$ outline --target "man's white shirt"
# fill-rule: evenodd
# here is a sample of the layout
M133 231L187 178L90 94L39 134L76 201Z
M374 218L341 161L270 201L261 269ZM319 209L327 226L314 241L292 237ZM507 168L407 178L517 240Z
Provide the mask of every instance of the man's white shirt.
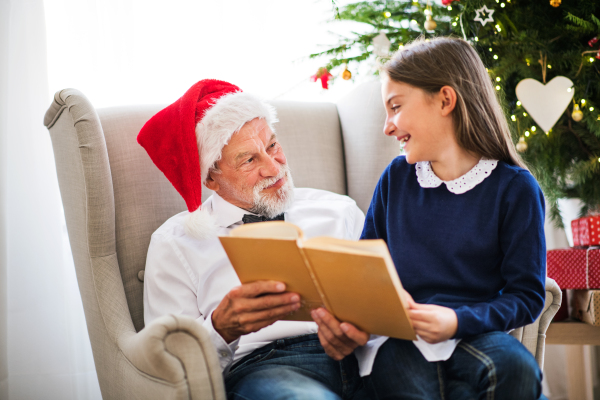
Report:
M198 240L186 235L184 225L186 216L190 213L186 211L169 218L152 236L146 262L144 285L144 319L146 325L160 316L171 314L189 316L199 321L208 332L219 356L221 367L225 373L233 363L256 349L268 344L274 340L317 332L317 325L313 322L279 321L254 333L246 335L228 345L212 326L212 313L224 297L232 288L241 284L217 237L203 240ZM305 237L328 236L342 239L359 240L364 222L364 214L349 197L315 189L294 189L294 201L285 214L285 221L301 227ZM218 228L217 234L221 236L228 235L232 229L242 224L243 215L250 213L224 200L215 193L201 206L212 215ZM367 359L371 365L375 354L357 353L359 364L364 364L361 359ZM361 369L370 370L370 366L361 365ZM260 253L247 256L260 257Z

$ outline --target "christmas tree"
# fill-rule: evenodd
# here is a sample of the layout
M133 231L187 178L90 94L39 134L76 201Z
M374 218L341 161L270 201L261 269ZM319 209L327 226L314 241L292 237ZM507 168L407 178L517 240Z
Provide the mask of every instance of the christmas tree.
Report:
M381 38L391 51L402 50L403 45L420 36L429 37L453 35L469 41L480 55L496 88L512 130L514 142L540 184L551 206L550 215L560 226L560 218L556 202L560 198L580 198L584 205L582 214L600 211L600 40L600 20L596 15L600 9L598 0L544 0L442 0L443 5L422 1L377 1L358 2L334 9L334 21L356 21L366 24L366 32L341 38L339 45L310 57L325 57L328 61L324 66L328 71L345 64L351 70L357 70L360 64L385 62L390 56L382 53ZM536 114L537 123L530 114L539 104L522 104L517 97L517 91L522 99L528 90L524 83L518 91L516 86L525 79L530 78L546 85L556 77L567 77L570 81L559 78L554 84L567 82L568 106L557 109L558 121L552 126L541 122L542 118Z

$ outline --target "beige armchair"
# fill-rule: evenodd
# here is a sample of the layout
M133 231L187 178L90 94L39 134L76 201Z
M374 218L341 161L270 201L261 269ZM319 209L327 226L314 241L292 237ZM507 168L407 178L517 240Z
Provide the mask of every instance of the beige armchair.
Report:
M43 120L51 135L65 216L97 372L103 397L109 399L225 399L224 387L216 352L203 328L195 320L180 316L165 316L144 327L142 298L145 260L151 234L168 218L186 208L182 199L137 143L136 137L142 125L163 106L135 106L95 109L83 94L72 88L57 93ZM397 144L382 134L384 111L380 103L379 84L374 82L360 87L337 104L274 101L280 120L276 128L298 187L313 187L350 195L365 212L377 181L385 167L398 152ZM535 356L542 366L546 330L561 301L561 294L555 282L548 278L545 311L535 323L512 332Z

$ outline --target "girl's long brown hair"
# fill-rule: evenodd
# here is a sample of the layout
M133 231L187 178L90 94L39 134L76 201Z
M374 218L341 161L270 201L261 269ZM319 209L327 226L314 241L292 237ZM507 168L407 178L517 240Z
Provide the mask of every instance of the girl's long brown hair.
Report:
M512 140L510 130L490 78L479 56L469 43L457 38L440 37L428 41L418 39L397 52L382 70L394 81L402 82L421 89L430 94L438 93L443 86L451 86L456 93L457 101L452 115L458 144L463 148L484 158L500 160L527 169L526 165L516 150Z

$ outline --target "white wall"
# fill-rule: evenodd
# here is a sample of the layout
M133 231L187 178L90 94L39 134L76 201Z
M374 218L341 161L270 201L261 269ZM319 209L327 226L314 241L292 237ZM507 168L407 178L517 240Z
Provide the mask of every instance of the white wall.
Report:
M51 93L67 87L77 88L85 94L96 107L127 104L172 102L179 97L196 81L207 78L226 80L265 98L290 98L302 100L331 100L348 91L354 83L338 79L331 92L308 80L328 59L308 60L305 56L328 48L321 45L335 44L338 38L329 31L347 32L351 29L363 29L361 24L327 22L334 17L331 0L252 0L213 1L209 0L112 0L94 1L72 0L45 0L47 20L49 83Z

